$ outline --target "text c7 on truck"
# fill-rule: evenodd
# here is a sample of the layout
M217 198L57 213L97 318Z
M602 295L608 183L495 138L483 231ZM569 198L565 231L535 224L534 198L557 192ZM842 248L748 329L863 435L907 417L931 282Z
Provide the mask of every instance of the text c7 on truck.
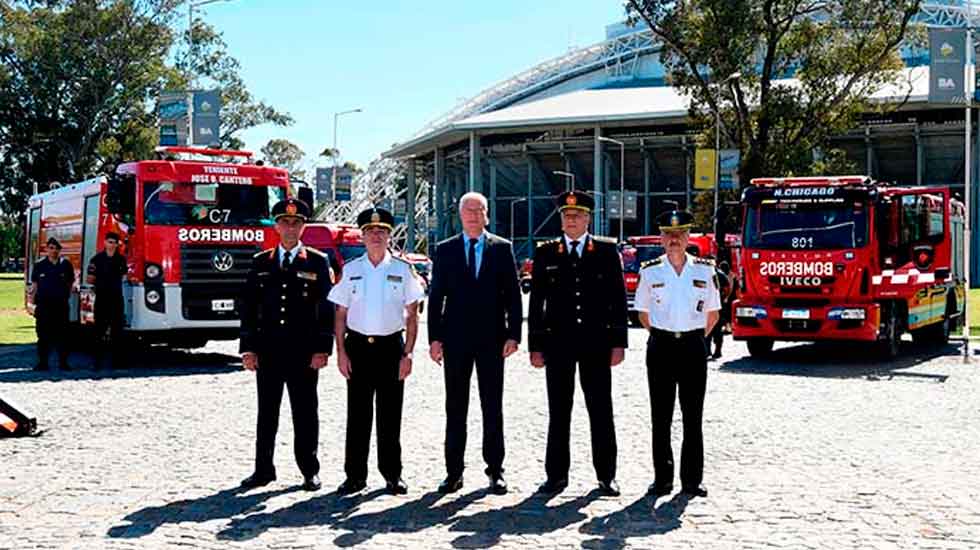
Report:
M202 347L209 339L237 339L239 332L237 301L254 253L277 242L270 208L288 194L289 179L286 170L247 163L220 162L209 159L251 157L248 152L165 146L157 150L165 159L122 163L112 173L31 196L28 203L26 241L27 252L26 281L30 282L30 270L41 255L40 244L53 236L63 244L63 254L75 268L76 282L70 301L70 320L85 326L93 322L94 291L85 284L85 266L101 247L107 232L121 235L121 250L129 267L123 283L126 336L139 341L186 347Z
M733 306L733 337L746 342L753 357L770 353L774 341L857 341L874 343L881 358L893 358L898 354L900 336L909 331L916 342L945 343L962 322L966 296L963 254L964 207L946 187L905 187L882 184L864 176L754 179L742 194L743 222L739 267L739 294Z

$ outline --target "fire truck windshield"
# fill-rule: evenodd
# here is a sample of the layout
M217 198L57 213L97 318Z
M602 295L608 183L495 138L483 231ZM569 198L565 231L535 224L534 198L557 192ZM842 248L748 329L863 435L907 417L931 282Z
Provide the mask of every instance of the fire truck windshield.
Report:
M764 249L821 249L825 250L863 247L867 241L868 227L867 210L864 203L859 201L840 201L836 204L768 203L752 205L747 211L744 240L746 247Z
M217 184L162 182L143 182L143 211L145 223L151 225L272 225L271 209L274 204L285 197L285 189L280 187L231 184Z

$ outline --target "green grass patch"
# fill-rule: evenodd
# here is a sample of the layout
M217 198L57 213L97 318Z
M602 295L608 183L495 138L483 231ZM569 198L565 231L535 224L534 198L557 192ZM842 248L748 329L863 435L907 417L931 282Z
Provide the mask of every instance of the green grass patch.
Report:
M968 303L967 305L969 313L971 326L970 331L971 335L980 335L980 289L972 289L968 291Z
M0 273L0 280L18 280L23 281L24 277L24 274L19 272L14 273Z
M36 342L36 338L34 318L22 310L18 312L8 311L0 312L0 345L23 344L30 344Z
M25 286L22 277L14 279L4 277L0 277L0 314L4 314L13 309L23 312L24 308L24 296Z

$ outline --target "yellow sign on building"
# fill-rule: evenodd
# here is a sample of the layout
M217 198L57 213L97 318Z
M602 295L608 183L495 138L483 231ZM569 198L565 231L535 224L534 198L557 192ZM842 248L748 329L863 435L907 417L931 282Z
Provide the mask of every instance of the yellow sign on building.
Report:
M715 188L717 165L716 149L697 149L695 155L695 174L694 189L701 189L710 190Z

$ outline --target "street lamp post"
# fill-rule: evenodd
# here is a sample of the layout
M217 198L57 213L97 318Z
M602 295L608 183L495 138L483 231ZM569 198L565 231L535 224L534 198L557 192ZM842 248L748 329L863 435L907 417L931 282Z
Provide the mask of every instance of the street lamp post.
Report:
M598 136L598 140L620 145L621 151L620 184L619 235L619 241L620 243L624 242L625 200L624 174L625 162L625 146L624 142L603 136Z
M188 43L189 45L188 54L191 90L195 87L196 79L196 73L194 63L194 54L193 15L195 9L210 4L221 2L226 2L232 0L190 0L188 3ZM192 91L188 90L187 96L188 104L188 127L187 146L192 145L194 140Z
M713 217L714 223L713 232L717 236L718 222L718 215L720 188L720 141L721 119L720 98L721 100L720 86L727 84L730 85L741 77L741 72L734 72L722 81L718 83L719 90L717 94L715 114L715 152L716 156L715 163L716 175L715 173L714 205Z
M517 203L522 202L526 202L528 198L523 197L519 198L513 199L512 198L510 206L510 239L513 244L514 240L515 226L514 222L515 218L514 208Z
M336 197L336 171L339 153L337 142L338 128L338 120L340 116L353 113L358 113L362 112L362 108L357 108L334 113L333 140L332 154L333 161L333 165L331 179L331 187Z
M575 174L565 171L557 170L552 173L558 175L571 179L570 180L570 189L566 186L566 190L574 190L575 188Z

